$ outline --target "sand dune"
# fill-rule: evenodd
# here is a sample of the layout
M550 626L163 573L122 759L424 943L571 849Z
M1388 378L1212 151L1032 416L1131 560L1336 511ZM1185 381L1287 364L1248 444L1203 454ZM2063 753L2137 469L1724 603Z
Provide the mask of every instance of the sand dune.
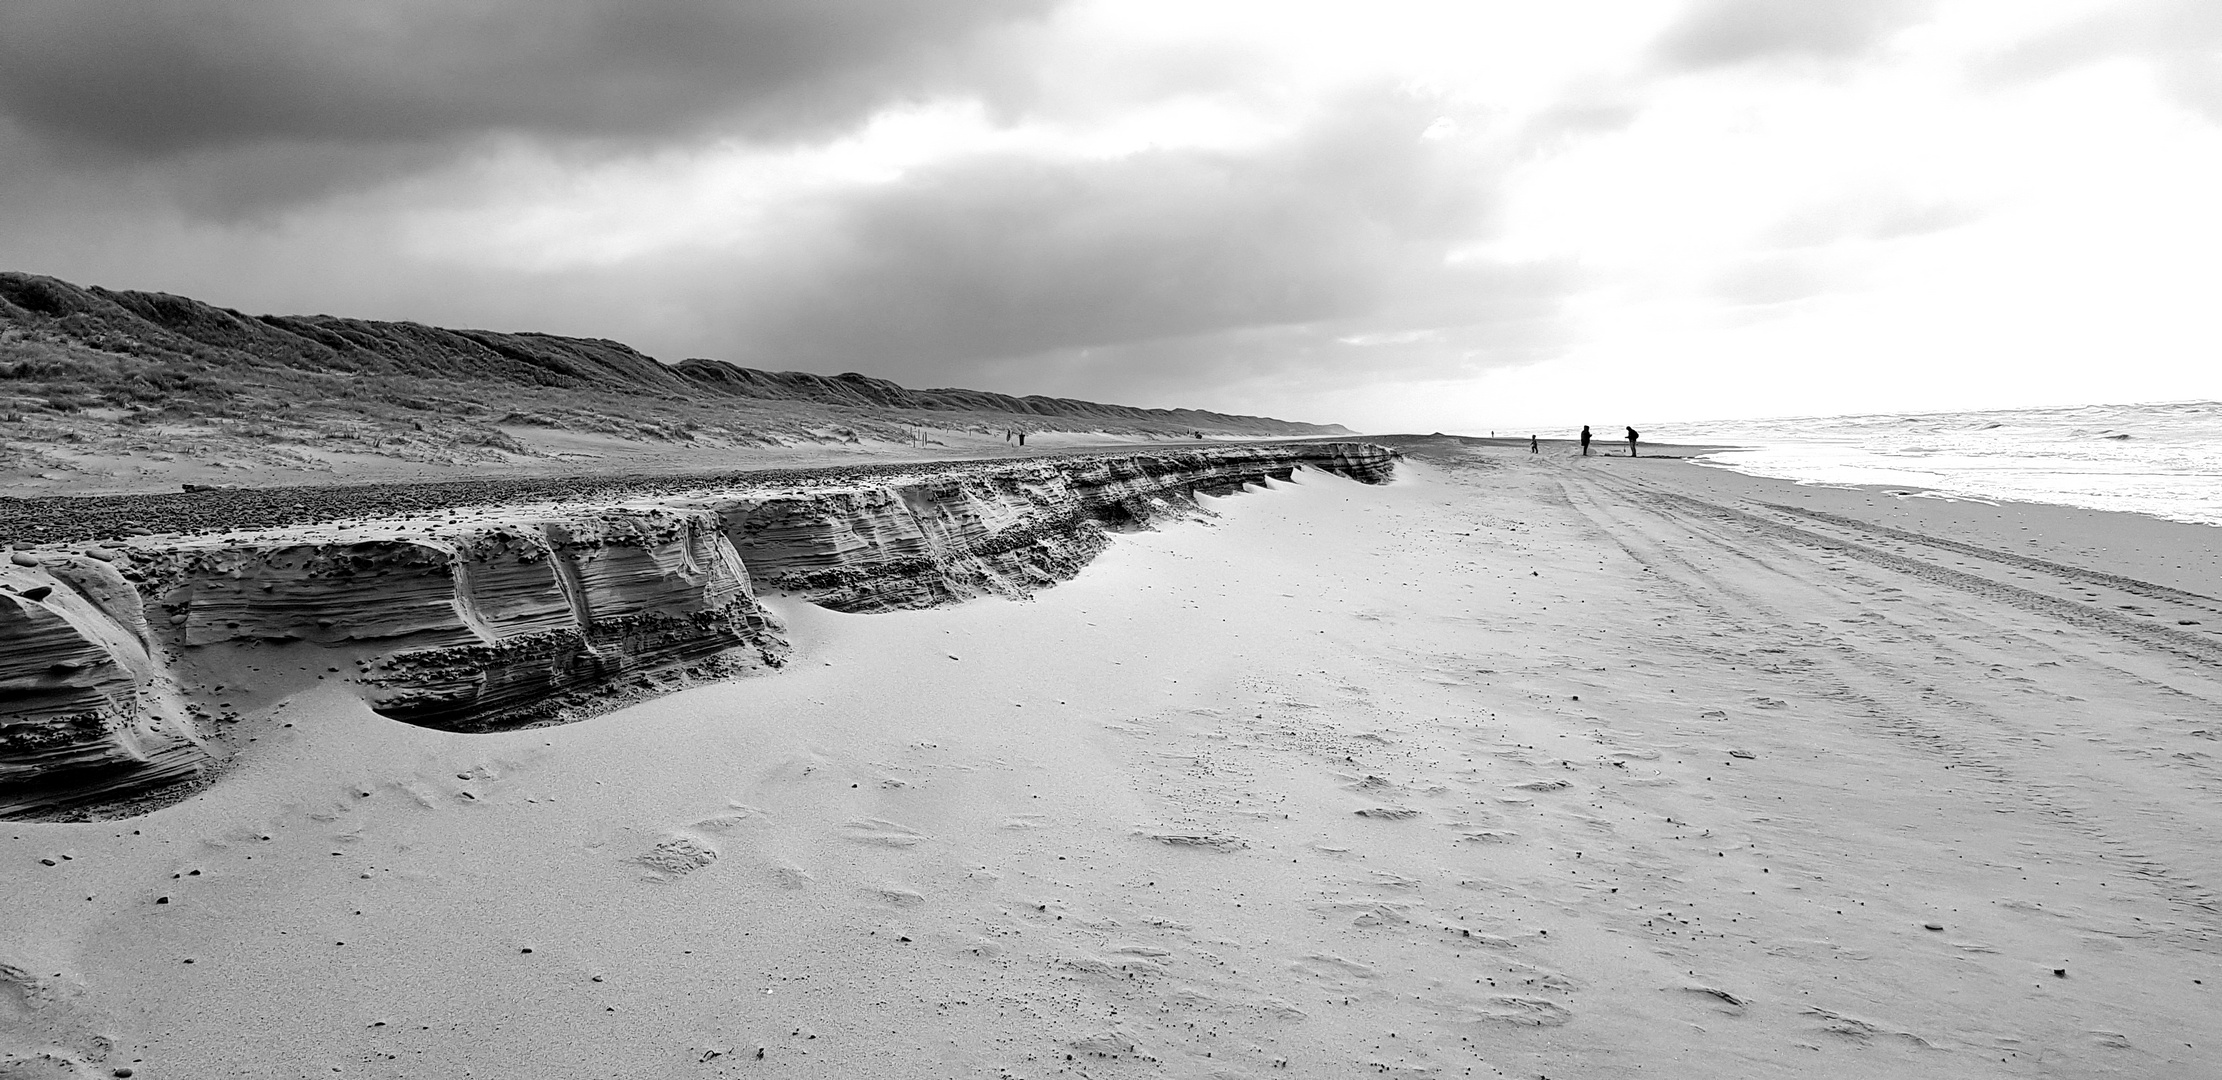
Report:
M78 286L49 277L0 270L0 420L8 424L0 449L0 495L175 492L179 486L244 487L381 480L406 482L573 476L579 473L666 473L1016 454L1056 447L1349 434L1341 427L1190 409L1150 408L952 388L914 390L868 375L761 371L700 357L668 364L614 341L526 332L499 332L327 316L254 316L179 296Z
M1024 600L855 615L767 594L793 646L780 675L699 687L573 726L471 735L385 721L332 682L263 708L264 739L222 785L151 815L114 822L0 827L0 1015L1 1075L742 1076L2212 1076L2222 1036L2215 943L2222 928L2221 594L2212 530L2127 517L1791 487L1657 459L1588 459L1416 439L1405 475L1382 487L1306 472L1267 495L1204 500L1215 518L1122 537L1074 580Z

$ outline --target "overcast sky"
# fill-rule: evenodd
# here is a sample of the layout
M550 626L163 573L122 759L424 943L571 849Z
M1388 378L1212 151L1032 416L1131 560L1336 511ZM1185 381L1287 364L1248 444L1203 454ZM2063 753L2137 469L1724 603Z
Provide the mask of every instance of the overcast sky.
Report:
M2222 4L2211 0L1596 0L1313 3L1269 0L7 0L0 4L0 266L117 288L172 291L255 312L324 313L615 338L668 361L703 355L755 366L1341 422L1366 430L1497 430L1732 417L2222 397Z

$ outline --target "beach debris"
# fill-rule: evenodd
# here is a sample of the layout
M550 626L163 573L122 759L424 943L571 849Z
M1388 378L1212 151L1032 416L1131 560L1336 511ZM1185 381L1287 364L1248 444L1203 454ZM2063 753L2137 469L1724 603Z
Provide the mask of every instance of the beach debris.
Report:
M1751 751L1740 749L1731 749L1727 751L1729 757L1747 760L1755 760L1756 755Z

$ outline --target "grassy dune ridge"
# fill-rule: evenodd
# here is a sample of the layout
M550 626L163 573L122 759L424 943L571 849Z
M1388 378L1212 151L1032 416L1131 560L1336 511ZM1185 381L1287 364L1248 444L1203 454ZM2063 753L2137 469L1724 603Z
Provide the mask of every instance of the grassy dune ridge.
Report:
M1335 434L1343 428L1185 409L1154 409L956 389L914 390L868 376L759 371L705 358L667 364L616 341L461 329L325 316L253 316L174 295L82 287L45 276L0 272L0 409L8 444L0 467L26 473L88 471L82 457L133 453L201 458L210 463L333 472L332 455L360 455L440 466L511 463L552 453L519 429L660 445L676 450L913 441L916 428L991 436L1009 427L1158 438Z

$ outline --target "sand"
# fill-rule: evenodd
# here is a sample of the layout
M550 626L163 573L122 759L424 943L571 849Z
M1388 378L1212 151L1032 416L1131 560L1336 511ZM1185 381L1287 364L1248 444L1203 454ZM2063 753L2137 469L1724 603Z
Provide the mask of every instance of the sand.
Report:
M41 1050L146 1077L1726 1076L2209 1077L2221 1060L2222 576L2212 529L2113 515L1788 486L1663 458L1591 458L1415 439L1406 477L1379 488L1319 475L1210 503L1215 520L1123 537L1078 579L1029 600L850 616L774 599L796 642L785 672L690 690L576 725L488 735L435 733L375 717L339 683L259 713L258 751L205 794L144 817L97 824L0 826L0 1053Z
M992 414L962 414L899 425L897 415L861 412L870 430L914 432L906 441L858 433L832 423L812 437L762 438L771 443L706 440L698 442L648 441L591 432L509 425L494 428L515 452L477 444L381 453L204 431L148 432L131 444L81 431L76 441L34 436L0 444L0 497L35 498L57 495L123 495L176 492L184 485L251 488L356 483L421 483L570 476L582 473L663 474L734 470L767 470L1051 454L1079 449L1185 447L1199 441L1189 437L1141 432L1034 430L1023 447L1002 435ZM1213 431L1202 443L1280 441Z

